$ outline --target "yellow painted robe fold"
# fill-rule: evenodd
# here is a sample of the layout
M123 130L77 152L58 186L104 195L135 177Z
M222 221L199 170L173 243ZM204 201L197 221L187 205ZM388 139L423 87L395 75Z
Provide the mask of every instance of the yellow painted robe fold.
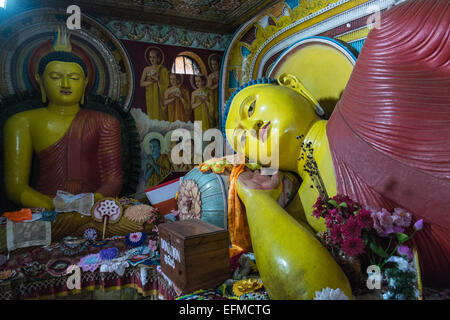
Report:
M182 122L187 122L191 120L191 116L190 99L189 91L183 88L178 87L184 100L184 104L181 98L175 98L175 100L167 104L166 107L168 115L168 121L173 122L177 120L184 121ZM165 99L169 99L173 97L172 94L176 87L170 87L165 92Z
M193 94L194 103L200 102L200 95L206 95L208 103L204 102L194 109L194 121L202 121L202 130L206 130L213 127L213 117L214 111L213 98L211 90L206 88L201 88L194 91Z
M164 93L167 88L169 84L169 79L168 70L162 65L155 66L155 70L158 74L158 81L148 85L145 88L145 96L147 109L147 113L150 119L161 120L167 120L167 110L163 103Z
M172 167L168 155L164 154L161 154L159 158L155 161L157 166L159 167L160 173L159 175L156 171L153 172L148 181L148 187L152 187L157 185L171 173Z

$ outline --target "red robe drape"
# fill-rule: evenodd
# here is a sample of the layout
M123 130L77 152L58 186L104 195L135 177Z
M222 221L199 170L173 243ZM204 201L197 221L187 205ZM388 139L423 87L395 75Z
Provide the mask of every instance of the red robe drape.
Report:
M423 0L405 2L391 9L383 16L380 28L373 29L366 40L346 88L327 126L327 132L335 168L339 193L346 194L361 202L375 207L391 209L401 207L408 209L416 219L423 218L426 225L424 230L416 234L416 239L424 284L436 287L450 287L450 273L450 2L446 0Z
M39 164L39 171L36 189L41 193L55 197L57 190L63 190L73 194L88 192L96 192L106 196L117 196L122 188L122 165L121 130L119 121L111 115L105 113L87 109L81 109L75 117L65 135L54 144L38 154Z

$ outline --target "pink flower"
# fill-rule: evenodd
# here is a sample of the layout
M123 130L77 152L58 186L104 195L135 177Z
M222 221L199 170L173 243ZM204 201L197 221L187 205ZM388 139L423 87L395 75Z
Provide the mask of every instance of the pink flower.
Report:
M314 205L313 204L313 208L318 208L322 206L322 203L321 196L319 195Z
M149 247L151 251L155 252L157 249L157 241L155 240L149 240Z
M414 229L417 231L419 231L423 229L423 219L419 219L421 220L416 221L414 225Z
M371 211L365 208L361 208L357 216L363 228L372 228L373 226L373 221L371 215Z
M373 218L374 227L377 232L380 236L387 236L392 233L394 232L394 228L393 221L391 214L385 209L383 208L382 210L371 214L372 220Z
M153 216L147 220L147 224L151 224L156 220L156 216Z
M152 230L153 232L158 233L158 228L156 225Z
M400 208L395 208L392 217L395 225L396 225L400 227L404 227L406 228L410 226L411 225L412 215L404 209Z
M331 228L333 224L334 224L332 219L330 217L326 217L325 219L326 223L326 227L329 229Z
M402 233L406 230L404 228L394 225L393 228L393 232L398 233Z
M412 249L405 245L400 245L397 250L400 255L402 255L407 256L409 260L412 260L413 258L413 254Z
M342 242L341 227L341 226L334 224L329 228L330 234L330 238L334 244L338 245Z
M356 256L363 253L364 251L364 244L362 239L358 238L359 239L348 239L344 240L344 241L341 248L344 253L346 253L351 256Z
M343 219L341 214L340 213L336 208L331 209L333 210L328 211L330 218L334 220L337 224L342 223Z
M336 201L339 204L344 202L347 204L348 208L353 209L355 206L356 208L356 203L349 197L345 195L337 195L332 198L332 199Z
M321 217L321 213L322 209L319 209L317 208L313 210L312 215L318 219Z
M362 229L363 228L359 220L356 216L351 216L341 228L341 230L344 235L346 239L353 239L360 238Z

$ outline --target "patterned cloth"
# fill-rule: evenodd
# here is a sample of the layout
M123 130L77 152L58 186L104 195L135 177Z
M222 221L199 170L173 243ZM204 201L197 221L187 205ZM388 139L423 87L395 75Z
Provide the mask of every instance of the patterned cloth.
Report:
M96 247L89 244L84 251L69 257L64 255L59 243L54 243L44 247L35 248L25 253L13 253L8 261L0 266L0 272L2 276L0 280L0 300L15 299L53 299L61 296L76 295L97 290L103 291L120 290L127 288L134 288L141 297L156 299L158 286L156 265L145 265L145 271L141 271L144 262L122 269L113 267L98 259L100 251L109 248L117 248L121 257L125 263L134 256L141 254L153 255L147 245L129 250L123 238L111 239L102 247ZM68 274L60 271L62 264L57 262L70 261L75 265L84 258L86 265L92 264L97 267L87 271L80 270L81 276L80 289L69 289L67 283L69 276L75 273ZM44 265L46 269L41 273L34 272L38 265ZM104 272L100 270L100 265L105 265ZM33 270L30 271L30 266L34 266Z

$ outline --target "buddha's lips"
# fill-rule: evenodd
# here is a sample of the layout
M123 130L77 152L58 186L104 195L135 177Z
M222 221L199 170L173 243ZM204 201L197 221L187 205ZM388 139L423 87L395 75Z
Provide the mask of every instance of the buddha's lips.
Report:
M68 90L60 90L60 93L65 95L69 95L72 94L72 91Z
M267 139L269 125L272 123L270 121L262 127L259 131L259 139L263 141L261 142L265 142Z

